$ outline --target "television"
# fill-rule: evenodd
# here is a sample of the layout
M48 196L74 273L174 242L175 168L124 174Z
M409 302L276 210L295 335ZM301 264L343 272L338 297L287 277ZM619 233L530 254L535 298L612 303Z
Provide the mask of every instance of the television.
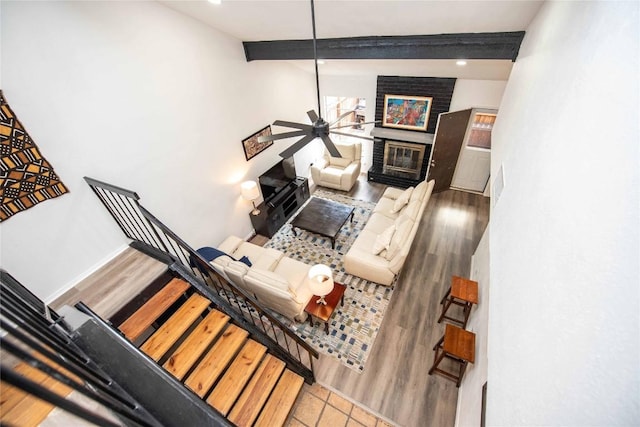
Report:
M261 175L260 175L258 179L263 197L265 202L267 202L274 196L284 189L288 187L291 182L296 179L295 162L294 164L293 156L281 160L275 165Z

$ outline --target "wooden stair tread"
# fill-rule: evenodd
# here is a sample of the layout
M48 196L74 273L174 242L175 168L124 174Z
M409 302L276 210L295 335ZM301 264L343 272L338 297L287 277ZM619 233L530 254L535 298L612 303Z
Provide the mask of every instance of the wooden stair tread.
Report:
M238 354L210 395L207 399L207 402L226 416L243 389L245 385L249 380L266 352L266 347L250 339L249 339Z
M228 419L239 427L246 427L251 426L256 419L279 379L281 374L285 367L285 363L271 355L267 354L230 412Z
M266 427L283 426L303 386L304 379L300 376L286 368L264 407L259 417L254 426L259 427Z
M159 317L191 286L183 280L177 278L172 280L163 288L151 298L130 317L119 326L120 331L131 341L135 341L146 330L152 325L155 320Z
M210 304L209 300L198 294L193 294L144 344L139 348L154 360L158 361L176 342L189 328Z
M54 408L54 406L48 403L3 382L2 385L2 405L1 420L3 424L21 426L37 426L43 421ZM24 363L19 363L14 370L14 371L54 393L62 397L66 397L72 390L71 388L49 376L41 371Z
M177 378L181 380L184 376L225 326L229 320L229 316L217 310L211 310L208 314L189 336L169 358L163 366L166 370Z
M248 336L248 332L234 325L231 323L219 338L211 349L185 381L185 385L202 398L208 391L222 373L226 367L236 354Z

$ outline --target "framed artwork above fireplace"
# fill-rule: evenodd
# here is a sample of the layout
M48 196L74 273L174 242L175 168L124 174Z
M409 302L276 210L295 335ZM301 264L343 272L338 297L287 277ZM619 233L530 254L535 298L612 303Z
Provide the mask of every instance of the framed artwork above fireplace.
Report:
M433 99L433 97L395 95L385 94L384 99L384 104L382 126L417 131L426 131L429 119L429 116Z

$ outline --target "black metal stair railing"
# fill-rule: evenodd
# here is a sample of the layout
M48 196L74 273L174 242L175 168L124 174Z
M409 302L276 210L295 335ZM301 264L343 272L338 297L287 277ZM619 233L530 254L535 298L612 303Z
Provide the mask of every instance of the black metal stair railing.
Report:
M127 237L133 240L132 246L166 262L172 270L185 279L202 294L210 299L223 311L251 333L259 341L288 364L291 370L304 377L308 383L314 383L313 358L318 358L318 352L297 335L260 304L255 298L231 283L216 271L209 262L203 258L183 240L138 203L139 198L136 193L85 176L85 180L106 207Z
M25 393L47 402L96 425L103 426L119 426L121 421L128 425L153 426L162 426L154 417L115 382L74 343L65 325L64 319L48 307L7 272L0 269L0 346L4 355L0 371L1 380ZM43 380L35 381L27 375L22 375L18 370L17 360L26 365L34 372L39 371L38 377L52 379L64 385L67 390L72 390L99 404L105 410L97 412L77 403L65 395L43 386ZM9 425L12 417L11 408L4 407L0 423ZM3 393L11 392L4 388Z

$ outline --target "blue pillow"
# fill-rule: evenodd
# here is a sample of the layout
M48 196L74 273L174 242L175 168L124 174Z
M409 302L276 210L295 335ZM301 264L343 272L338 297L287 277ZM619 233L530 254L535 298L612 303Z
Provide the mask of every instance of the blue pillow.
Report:
M221 256L230 256L224 252L212 247L203 247L197 250L198 254L199 254L208 261L211 261Z
M245 263L249 267L253 266L248 257L244 256L241 259L237 260L224 252L218 249L210 247L202 247L196 251L204 258L208 261L211 261L221 256L226 256L230 257L233 261L239 261Z
M239 261L244 263L249 267L253 266L252 265L252 264L247 256L244 256L237 261Z

